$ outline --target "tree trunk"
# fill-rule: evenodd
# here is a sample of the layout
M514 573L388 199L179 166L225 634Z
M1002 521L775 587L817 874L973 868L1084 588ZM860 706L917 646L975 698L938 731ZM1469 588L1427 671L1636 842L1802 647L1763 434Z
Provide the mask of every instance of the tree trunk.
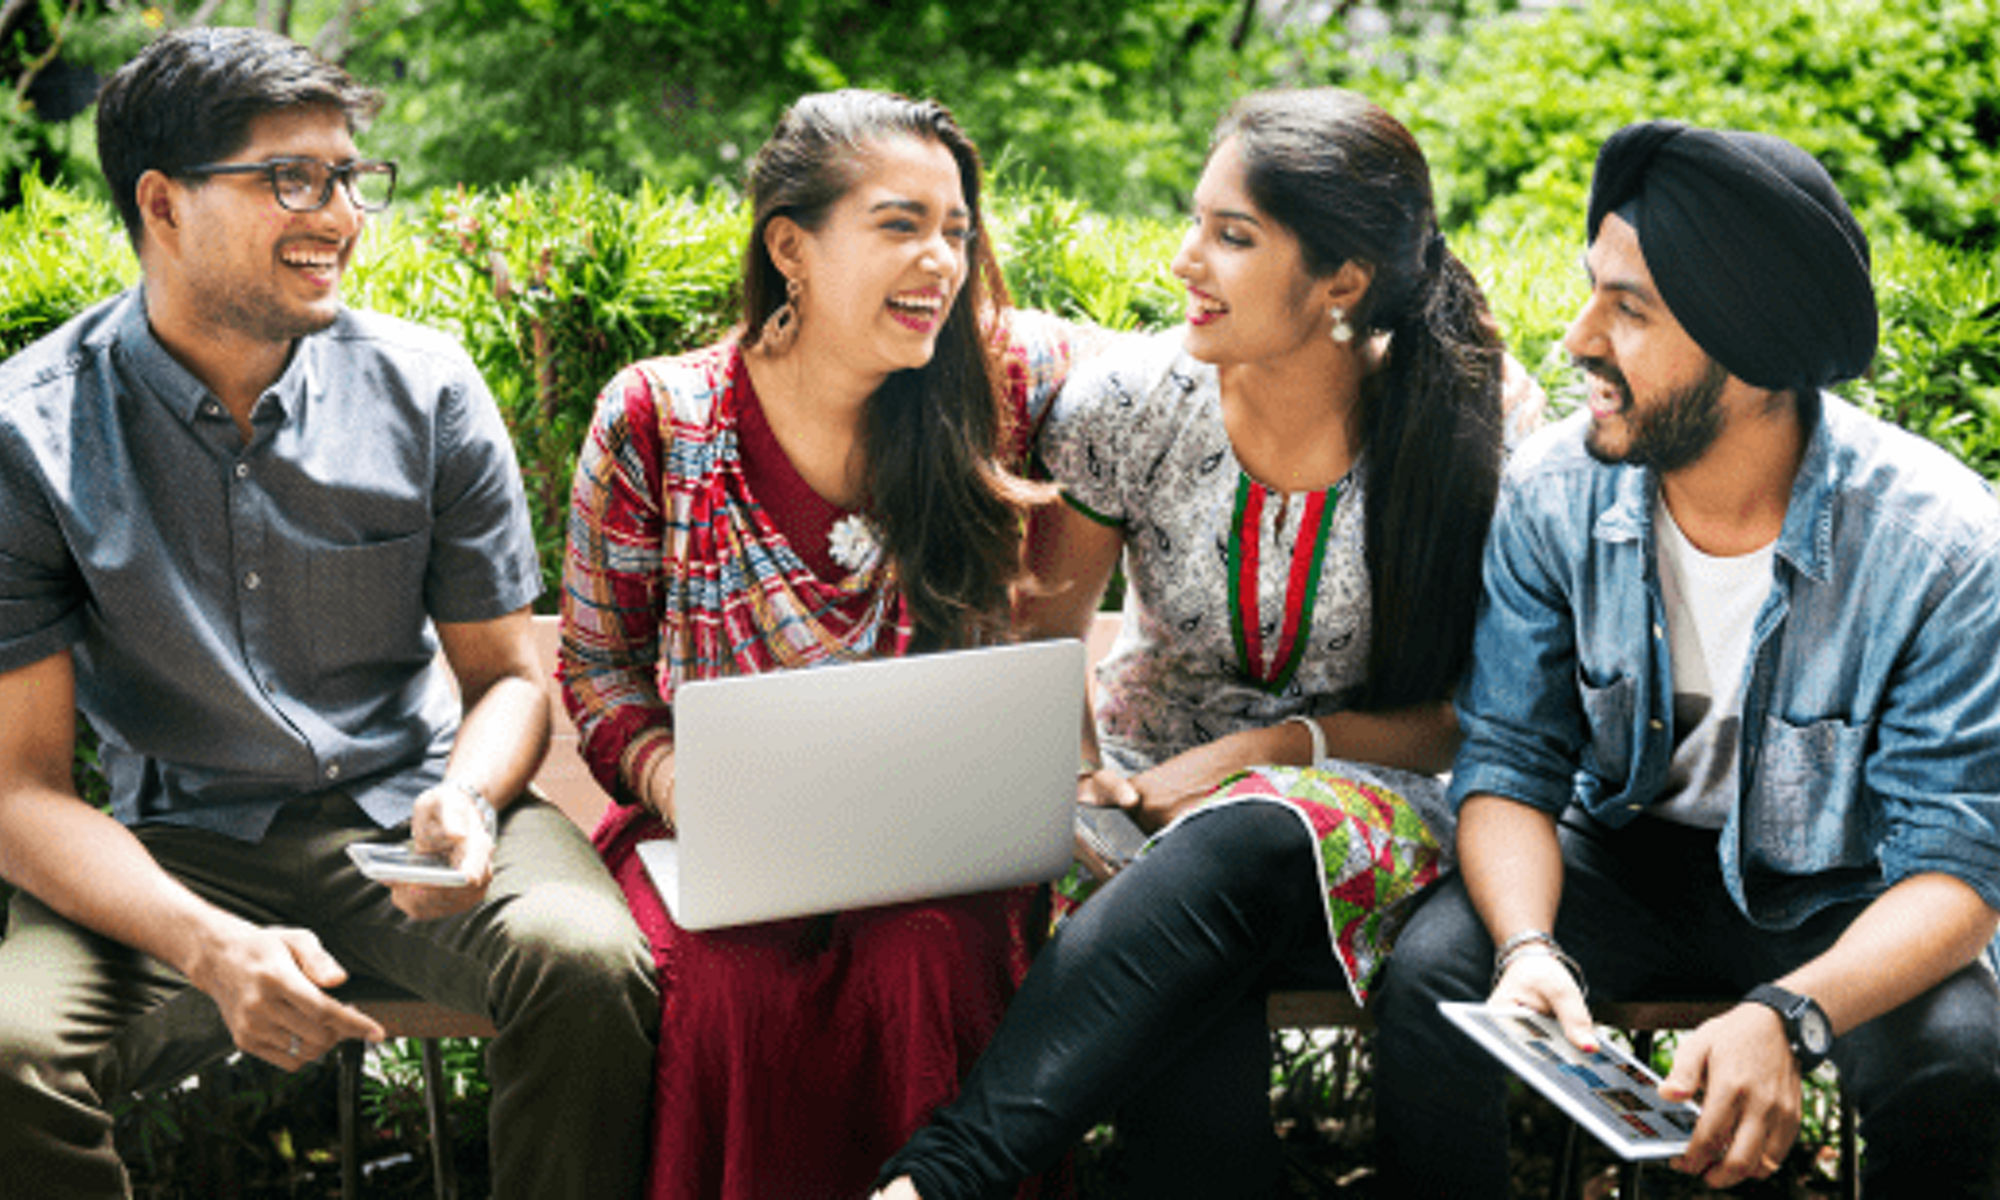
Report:
M340 8L321 27L310 43L313 53L324 60L337 64L343 63L352 47L355 21L369 0L344 0Z
M1241 52L1253 27L1257 11L1258 0L1243 0L1237 21L1229 39L1229 44L1232 52Z

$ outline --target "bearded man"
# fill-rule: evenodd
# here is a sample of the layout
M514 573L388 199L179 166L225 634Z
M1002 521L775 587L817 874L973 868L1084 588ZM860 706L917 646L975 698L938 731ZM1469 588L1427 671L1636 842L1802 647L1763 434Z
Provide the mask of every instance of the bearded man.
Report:
M1724 994L1743 1001L1680 1039L1665 1091L1704 1106L1677 1168L1720 1188L1777 1170L1800 1127L1801 1077L1829 1058L1861 1113L1869 1196L2000 1195L2000 1005L1991 950L2000 912L2000 507L1983 481L1935 446L1866 415L1823 388L1866 370L1878 340L1867 240L1823 167L1777 137L1649 122L1622 129L1600 151L1588 209L1590 294L1564 341L1587 380L1587 409L1529 442L1511 463L1488 547L1473 670L1460 703L1464 739L1452 776L1462 871L1423 902L1399 939L1378 992L1377 1094L1389 1194L1462 1198L1505 1195L1508 1180L1502 1068L1438 1013L1438 1001L1488 998L1550 1013L1579 1048L1596 1044L1585 994L1611 999Z

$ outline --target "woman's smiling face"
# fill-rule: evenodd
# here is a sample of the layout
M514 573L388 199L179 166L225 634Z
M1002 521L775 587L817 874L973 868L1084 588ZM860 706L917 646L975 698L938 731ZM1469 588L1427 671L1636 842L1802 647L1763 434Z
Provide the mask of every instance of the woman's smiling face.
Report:
M1298 237L1261 210L1251 198L1237 139L1223 141L1211 156L1194 193L1192 222L1171 265L1174 273L1188 288L1186 349L1197 359L1221 365L1269 359L1297 348L1313 337L1326 338L1331 327L1326 305L1317 298L1327 287L1308 273Z
M938 334L967 277L971 240L976 233L956 161L944 144L914 137L894 137L865 145L856 157L857 178L815 231L801 228L782 218L773 222L773 234L781 243L796 232L796 266L786 271L802 283L798 353L805 362L826 361L878 381L894 371L925 366L933 355Z

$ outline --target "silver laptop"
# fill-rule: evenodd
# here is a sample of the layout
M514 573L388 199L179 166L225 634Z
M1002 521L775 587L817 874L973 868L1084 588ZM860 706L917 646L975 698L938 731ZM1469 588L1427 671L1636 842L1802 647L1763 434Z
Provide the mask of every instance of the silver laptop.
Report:
M689 682L675 691L677 837L643 843L638 852L677 924L697 930L1005 887L1057 877L1072 859L1074 798L1084 694L1084 646L1073 639Z

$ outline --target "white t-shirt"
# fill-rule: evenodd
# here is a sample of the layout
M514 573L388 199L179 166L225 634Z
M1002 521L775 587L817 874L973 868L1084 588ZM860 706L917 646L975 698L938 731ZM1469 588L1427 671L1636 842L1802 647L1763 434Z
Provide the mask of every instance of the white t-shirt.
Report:
M1724 825L1738 789L1742 687L1754 622L1772 587L1774 542L1747 554L1720 558L1703 553L1684 536L1661 497L1655 497L1656 561L1666 610L1673 673L1675 746L1664 791L1652 807L1654 814L1682 824L1718 829Z

